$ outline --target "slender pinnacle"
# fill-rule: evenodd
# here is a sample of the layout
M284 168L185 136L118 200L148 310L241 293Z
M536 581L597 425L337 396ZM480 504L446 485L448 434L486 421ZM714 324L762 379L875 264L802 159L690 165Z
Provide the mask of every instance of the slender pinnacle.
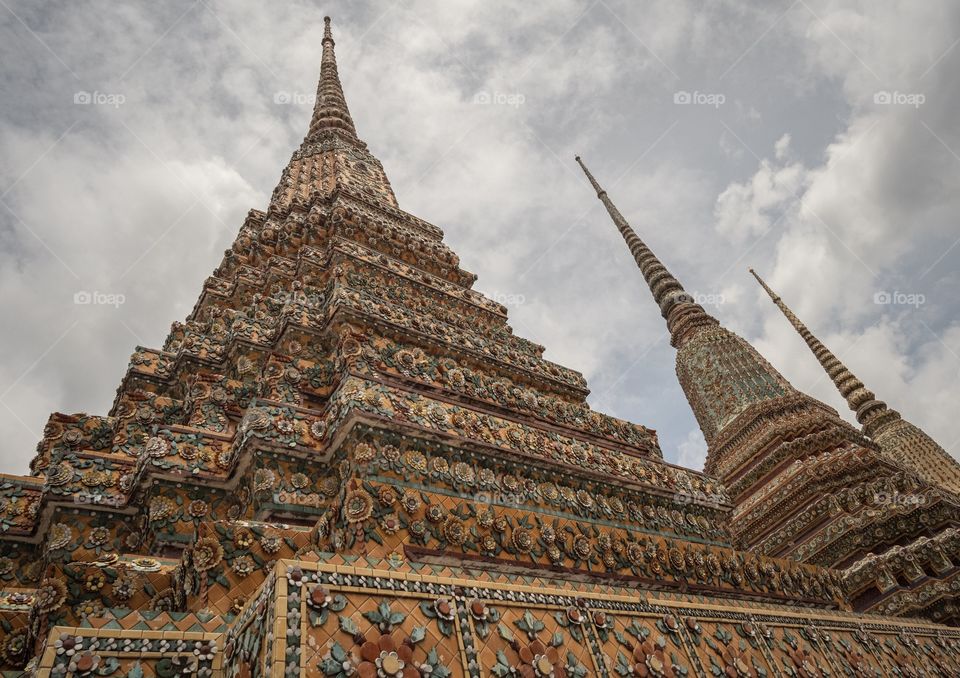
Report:
M671 333L671 344L677 348L691 330L698 327L719 325L718 321L711 316L686 293L683 287L639 237L582 161L579 155L576 160L581 167L626 243L647 283Z
M856 413L858 422L864 425L868 422L876 420L880 415L893 413L884 402L875 399L875 395L805 326L782 300L751 267L749 271L801 336L847 402L850 409Z
M320 77L317 90L316 100L307 138L315 136L322 130L337 130L349 138L357 140L356 130L346 102L339 77L332 34L330 17L325 17Z

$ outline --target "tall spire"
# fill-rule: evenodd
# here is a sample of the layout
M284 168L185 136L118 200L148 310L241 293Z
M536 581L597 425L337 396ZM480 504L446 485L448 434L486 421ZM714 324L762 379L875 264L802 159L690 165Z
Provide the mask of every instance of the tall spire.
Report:
M686 293L679 281L673 276L639 237L608 196L584 164L578 155L576 160L580 165L625 241L644 277L671 333L671 344L676 348L694 328L719 325L718 321L710 315Z
M357 140L356 130L345 99L339 77L331 28L331 20L329 16L324 18L324 36L322 42L321 74L317 90L316 100L307 138L314 137L323 130L334 130L353 140Z
M880 424L899 418L899 414L889 409L885 403L876 399L874 394L828 349L822 344L760 276L751 267L749 271L799 333L847 402L851 410L855 412L858 422L866 428L874 429Z
M325 16L320 74L314 108L308 132L299 148L294 152L272 196L271 212L280 214L296 205L309 205L317 197L329 198L335 194L349 195L353 199L394 209L399 207L388 178L380 161L370 153L365 143L357 137L356 130L345 99L338 72L330 19Z
M671 345L677 348L676 359L677 377L704 435L709 451L705 470L711 474L719 468L723 480L732 467L726 468L728 452L724 442L738 430L736 423L744 413L751 422L770 410L770 403L795 396L794 388L747 342L722 326L695 301L638 236L578 156L577 160L625 241L647 283L671 334Z
M915 472L922 479L960 496L960 464L931 437L874 396L856 376L831 352L819 341L753 269L748 269L802 337L855 413L864 433L876 442L885 456Z

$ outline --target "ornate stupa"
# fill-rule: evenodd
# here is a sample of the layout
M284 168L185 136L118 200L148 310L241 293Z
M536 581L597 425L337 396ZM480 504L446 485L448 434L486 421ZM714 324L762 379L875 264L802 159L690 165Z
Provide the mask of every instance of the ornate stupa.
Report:
M750 269L751 273L804 340L856 416L863 433L877 443L882 453L891 460L911 470L929 484L939 486L956 495L960 495L960 464L923 430L906 420L896 411L891 409L883 402L877 400L875 396L829 349L824 346L756 272Z
M544 348L512 333L504 307L476 292L439 228L400 209L383 167L360 139L343 94L327 19L316 103L304 142L293 154L265 211L251 210L185 322L174 323L162 349L136 348L109 415L52 414L28 475L3 478L0 544L0 662L9 675L146 677L151 676L386 678L652 676L784 676L960 674L960 634L932 611L882 606L912 583L898 580L891 591L850 595L849 564L905 538L915 521L941 526L957 516L953 496L919 478L826 406L797 391L749 345L692 302L595 184L652 290L678 350L678 374L711 448L705 473L665 463L654 430L593 411L582 375L543 358ZM893 515L863 503L878 487L925 493L931 503Z
M730 521L734 545L749 551L824 566L843 574L845 594L855 610L919 616L954 624L958 621L960 588L960 501L940 473L946 453L923 433L929 444L915 443L920 436L883 436L901 421L834 360L819 351L831 373L872 425L860 432L840 418L835 410L797 390L746 341L728 330L696 304L632 228L579 158L577 159L627 244L667 323L677 355L677 375L708 444L706 471L724 484L734 506ZM911 465L902 461L922 454L933 461ZM891 428L873 425L884 420Z

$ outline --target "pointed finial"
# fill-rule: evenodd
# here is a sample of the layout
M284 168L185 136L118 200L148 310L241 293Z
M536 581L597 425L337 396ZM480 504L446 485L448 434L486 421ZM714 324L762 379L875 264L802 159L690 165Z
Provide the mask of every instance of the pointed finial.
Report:
M322 42L322 53L320 79L318 84L316 100L307 138L314 137L325 129L337 132L354 142L358 141L354 124L346 103L339 77L334 48L335 44L332 35L330 16L324 18L324 36Z
M749 271L804 340L844 398L851 410L855 412L858 422L866 428L875 429L879 423L900 417L898 413L889 409L885 403L876 399L874 394L830 351L810 331L781 299L751 267Z
M607 193L600 185L578 155L575 159L581 167L626 243L649 287L671 333L671 344L675 347L679 347L695 328L719 325L718 321L711 316L698 304L694 303L692 298L639 237L610 199Z
M598 199L607 194L602 188L582 161L580 156L578 154L575 158L576 162L579 164L593 187L597 193Z
M775 294L769 286L765 282L755 271L753 268L749 268L748 270L751 274L768 294L774 302L779 306L781 301L779 296ZM783 308L786 308L784 304Z

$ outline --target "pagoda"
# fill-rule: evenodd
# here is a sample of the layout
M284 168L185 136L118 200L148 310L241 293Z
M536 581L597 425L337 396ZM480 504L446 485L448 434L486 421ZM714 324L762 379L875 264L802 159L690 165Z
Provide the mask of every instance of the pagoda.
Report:
M811 346L865 424L862 433L843 420L834 409L795 389L753 346L723 326L697 303L639 237L580 159L577 159L627 244L665 320L677 353L677 375L709 447L705 470L723 483L735 505L730 519L734 546L753 552L823 566L843 573L845 594L854 610L925 618L956 625L960 611L960 501L953 489L946 452L924 434L879 402L818 342ZM815 341L804 327L800 333L809 341Z
M251 210L186 321L174 323L162 349L136 348L108 415L53 414L26 476L5 476L0 491L0 661L5 675L150 677L154 676L383 678L653 676L819 676L960 675L960 632L901 608L895 617L861 613L877 601L850 597L845 563L876 543L902 538L908 528L882 532L882 517L858 530L870 538L853 546L830 501L817 513L825 492L844 500L881 486L927 492L942 513L906 512L893 520L954 520L955 497L884 457L878 445L822 404L794 390L756 351L691 301L594 182L653 292L678 350L678 375L711 446L705 474L665 463L654 430L592 411L583 375L543 359L543 347L514 335L504 307L471 289L476 276L462 269L438 227L401 210L383 167L360 139L343 93L327 18L316 102L306 136L285 169L265 211Z
M918 521L898 522L872 552L849 564L846 573L848 594L865 602L868 594L875 599L867 609L882 609L887 612L917 614L956 625L959 609L960 586L953 565L960 553L960 537L955 520L943 520L935 515L919 512ZM944 502L955 505L960 491L960 465L928 434L882 402L827 348L807 328L756 272L750 269L752 274L804 340L856 416L863 434L874 442L885 459L915 475L923 483L910 493L883 491L873 496L873 508L893 508L893 514L909 518L911 507L920 509L929 501L937 505L934 511L941 512Z
M894 462L911 470L929 484L939 486L955 495L960 494L960 464L923 430L902 418L898 412L889 408L884 402L876 400L875 395L825 346L815 337L782 300L751 268L751 273L804 340L856 416L863 434L876 442L882 454Z

